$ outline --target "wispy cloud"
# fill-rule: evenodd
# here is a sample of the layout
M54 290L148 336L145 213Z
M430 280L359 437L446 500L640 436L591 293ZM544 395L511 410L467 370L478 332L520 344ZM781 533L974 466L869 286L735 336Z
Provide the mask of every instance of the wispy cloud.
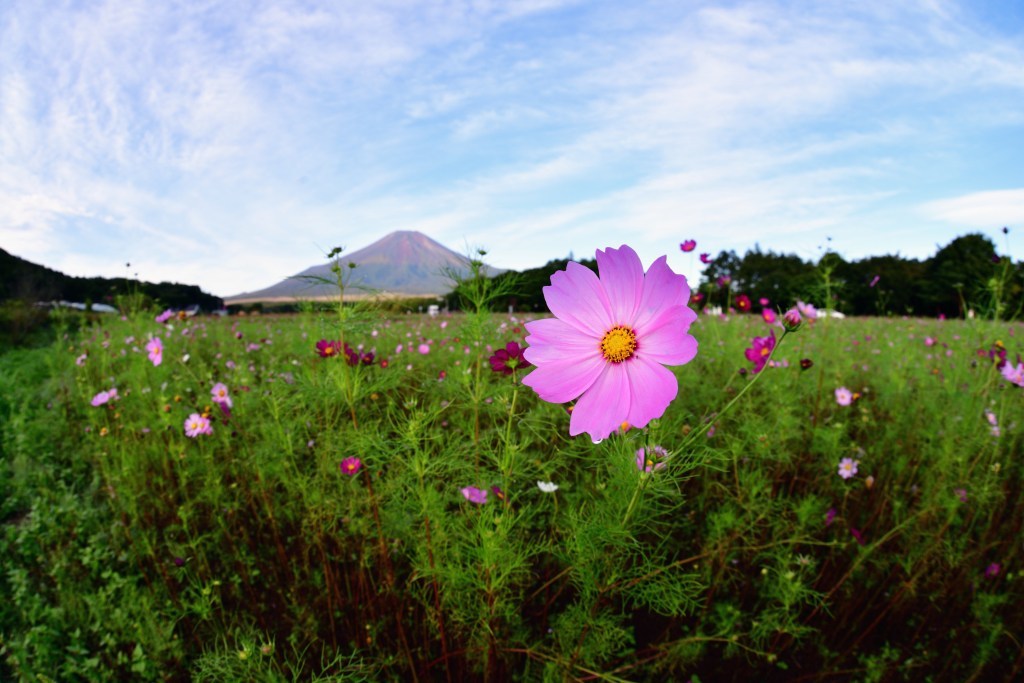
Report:
M364 246L394 229L419 229L456 248L467 242L489 247L498 265L525 268L554 257L630 240L650 258L693 236L711 251L753 246L811 250L827 235L843 234L851 249L867 252L897 221L918 220L921 252L933 250L932 228L1022 222L1019 194L1024 172L1004 151L1024 140L1024 57L1021 23L997 23L968 2L754 3L412 2L336 3L153 3L142 0L64 3L59 9L16 0L0 8L0 247L79 275L139 263L145 277L194 281L221 295L263 287L320 260L319 248ZM914 227L903 227L904 245L914 244Z
M923 206L923 211L928 217L967 228L977 229L1009 224L1024 224L1024 188L1012 189L977 192L951 198L929 202Z

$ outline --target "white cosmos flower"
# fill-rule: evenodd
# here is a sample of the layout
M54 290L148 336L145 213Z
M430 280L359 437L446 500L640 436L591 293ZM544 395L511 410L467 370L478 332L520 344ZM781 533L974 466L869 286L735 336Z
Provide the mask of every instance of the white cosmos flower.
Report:
M547 493L551 493L557 491L559 487L552 482L537 481L537 485L541 491Z

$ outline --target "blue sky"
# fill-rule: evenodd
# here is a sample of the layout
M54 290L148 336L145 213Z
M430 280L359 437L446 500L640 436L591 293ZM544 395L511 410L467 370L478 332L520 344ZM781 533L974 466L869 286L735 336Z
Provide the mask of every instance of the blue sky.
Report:
M522 270L571 253L582 258L605 246L632 245L647 263L665 252L674 268L696 278L699 262L679 252L679 241L696 238L699 252L760 247L816 259L826 242L849 259L891 252L924 259L960 233L983 232L1005 249L1001 228L1009 225L1011 255L1020 260L1018 233L1024 228L1024 10L1014 1L708 2L514 0L346 2L198 2L7 0L0 6L0 248L73 275L126 276L194 283L221 297L268 286L319 262L334 245L356 250L395 230L420 230L451 248L484 247L493 265Z

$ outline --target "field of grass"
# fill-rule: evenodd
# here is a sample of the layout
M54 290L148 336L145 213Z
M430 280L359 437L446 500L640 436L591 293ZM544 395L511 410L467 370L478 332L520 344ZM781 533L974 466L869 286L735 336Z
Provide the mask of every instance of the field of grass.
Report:
M487 358L508 342L524 342L526 318L477 313L437 317L361 314L347 307L332 314L155 321L153 312L110 321L64 336L51 348L11 351L0 358L0 679L28 681L587 680L687 681L1011 681L1024 677L1022 389L1003 379L991 356L1005 347L1012 362L1024 348L1024 324L960 320L876 319L817 320L784 337L767 369L752 375L743 351L770 329L758 315L702 316L691 330L701 347L695 360L675 369L680 393L661 418L643 429L624 429L599 443L569 435L567 407L543 402L514 375L494 372ZM342 340L362 355L358 364L316 352L319 340ZM635 453L658 446L669 452L663 468L640 471ZM156 336L163 344L162 363L154 366L145 347ZM213 400L217 383L228 392L230 410ZM856 463L854 476L839 476L844 457ZM840 387L852 393L849 406L836 401Z

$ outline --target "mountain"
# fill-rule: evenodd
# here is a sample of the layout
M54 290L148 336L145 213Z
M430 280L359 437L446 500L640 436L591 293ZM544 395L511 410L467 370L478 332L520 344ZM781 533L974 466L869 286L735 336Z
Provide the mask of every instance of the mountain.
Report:
M465 277L469 272L468 258L415 231L395 231L366 247L348 254L342 253L337 259L345 270L346 295L364 295L370 293L399 296L441 296L453 290L453 283L444 273L451 271ZM224 298L227 305L260 302L281 302L299 299L315 300L337 298L338 292L335 275L331 270L334 261L313 266L272 286L253 292L247 292ZM490 277L505 271L485 265L485 273ZM348 268L349 263L355 264L355 268Z
M197 305L206 310L220 309L223 305L222 300L203 291L198 286L164 282L157 284L125 278L79 277L71 276L31 262L0 249L0 301L15 299L29 302L63 300L76 302L113 303L115 296L136 292L143 294L167 307L182 308Z

